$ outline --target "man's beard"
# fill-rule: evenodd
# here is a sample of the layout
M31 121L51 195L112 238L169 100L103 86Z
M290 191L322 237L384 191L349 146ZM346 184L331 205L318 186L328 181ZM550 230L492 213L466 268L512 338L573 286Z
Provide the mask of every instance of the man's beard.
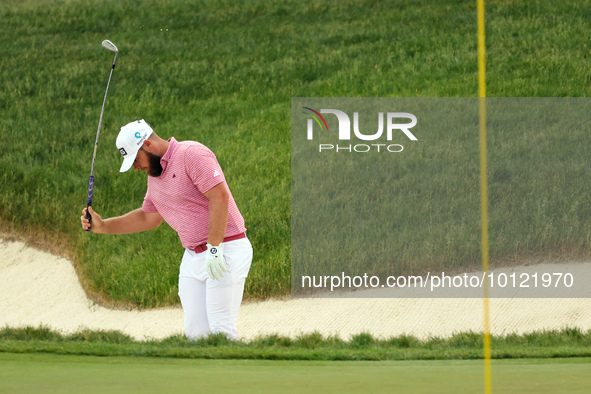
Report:
M158 177L162 174L163 170L163 168L160 161L162 157L148 152L145 153L147 154L149 161L149 168L147 172L150 176L154 177Z

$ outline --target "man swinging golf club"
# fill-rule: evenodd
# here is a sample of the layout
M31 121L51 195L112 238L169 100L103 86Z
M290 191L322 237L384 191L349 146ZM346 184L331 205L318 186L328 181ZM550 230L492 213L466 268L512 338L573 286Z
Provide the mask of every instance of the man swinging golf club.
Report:
M103 220L91 207L83 209L81 218L82 228L96 233L113 234L131 233L149 230L158 227L164 219L178 234L185 251L180 268L178 287L179 295L184 312L185 335L189 338L198 338L213 333L225 333L230 339L238 339L236 324L239 308L242 300L245 280L249 271L253 255L252 247L245 233L244 220L238 209L226 182L221 168L213 152L201 143L190 141L177 141L174 137L167 140L161 139L143 119L123 125L115 143L124 159L120 171L124 172L133 167L148 173L147 190L142 207L121 216ZM91 216L91 221L86 218L87 209Z

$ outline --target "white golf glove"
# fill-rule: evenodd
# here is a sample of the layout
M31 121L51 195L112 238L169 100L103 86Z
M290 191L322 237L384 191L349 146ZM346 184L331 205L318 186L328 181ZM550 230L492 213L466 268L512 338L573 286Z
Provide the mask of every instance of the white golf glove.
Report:
M213 246L208 243L207 246L206 259L207 271L211 279L216 280L220 280L224 276L224 272L228 272L223 258L223 253L220 246Z

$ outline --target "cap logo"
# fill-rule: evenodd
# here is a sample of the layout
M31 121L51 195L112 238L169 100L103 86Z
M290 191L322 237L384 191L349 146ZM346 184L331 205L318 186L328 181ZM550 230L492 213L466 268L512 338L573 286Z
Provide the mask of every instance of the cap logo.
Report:
M141 135L140 132L136 132L135 135L135 137L139 139L140 137L141 139Z
M136 143L137 146L141 146L143 143L147 138L147 133L145 133L143 137L140 138L140 134L138 131L136 134L136 138L139 138L139 142L138 140Z
M127 155L127 153L125 149L124 148L120 148L119 150L122 155L125 156Z

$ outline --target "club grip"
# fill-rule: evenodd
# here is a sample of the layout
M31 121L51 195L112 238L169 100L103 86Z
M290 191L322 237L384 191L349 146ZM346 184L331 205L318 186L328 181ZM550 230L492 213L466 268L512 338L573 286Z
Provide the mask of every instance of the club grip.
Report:
M92 219L90 212L89 214L89 209L90 205L87 205L86 215L85 217L89 222L90 223L91 223L91 219ZM86 231L90 231L91 227L89 227Z
M87 203L87 207L86 214L85 218L91 223L91 219L92 219L90 212L89 214L89 209L91 205L92 201L93 191L94 181L94 177L95 176L91 175L89 181L89 185ZM90 231L91 227L89 227L86 231Z

